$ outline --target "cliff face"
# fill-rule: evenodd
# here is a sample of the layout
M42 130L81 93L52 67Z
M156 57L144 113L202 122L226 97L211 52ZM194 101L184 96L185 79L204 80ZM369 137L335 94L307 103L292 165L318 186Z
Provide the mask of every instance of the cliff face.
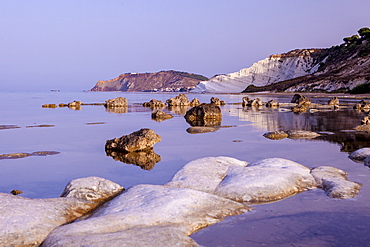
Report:
M316 72L319 68L322 49L305 49L301 50L294 50L283 54L273 55L254 64L251 67L243 69L237 72L224 75L219 75L214 77L207 81L200 82L192 92L228 93L239 93L241 92L250 85L259 86L264 86L306 75Z
M122 74L116 78L110 80L104 81L98 81L91 91L124 91L131 92L154 91L186 91L190 89L195 87L199 82L203 80L208 80L204 77L199 75L183 72L173 71L160 71L162 72L148 73L130 73Z

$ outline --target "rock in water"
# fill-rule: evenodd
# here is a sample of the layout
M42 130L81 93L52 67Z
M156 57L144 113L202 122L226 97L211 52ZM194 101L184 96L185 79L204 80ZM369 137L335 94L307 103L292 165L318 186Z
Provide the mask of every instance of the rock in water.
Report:
M97 201L95 202L105 201L115 196L124 190L122 186L111 181L103 178L97 177L84 177L86 178L81 178L70 181L65 188L62 194L61 193L61 197L70 197L82 199L90 201Z
M263 135L265 137L269 139L276 140L280 140L288 137L288 134L286 132L282 131L274 131L272 132L268 132Z
M127 107L128 106L128 102L126 98L121 97L117 97L117 98L107 100L104 106L107 108L123 107Z
M169 114L166 113L160 110L156 110L158 111L154 111L151 115L151 117L152 119L160 122L160 121L164 121L164 120L173 118L173 115Z
M184 94L179 94L179 95L173 98L168 99L166 102L168 105L169 106L189 106L190 104L190 103L186 95Z
M307 97L300 94L295 94L292 99L291 102L292 103L297 103L297 106L309 106L311 104L311 100Z
M191 241L187 236L196 231L209 225L215 224L227 216L239 214L247 211L249 209L242 204L230 200L206 193L195 190L156 185L136 185L127 191L106 204L85 220L71 224L62 226L52 232L47 238L42 246L112 246L113 242L116 246L128 246L126 240L130 239L130 246L146 246L142 243L151 243L147 246L186 246L185 243L190 243L190 246L196 246L195 242ZM179 240L182 241L177 244L172 244ZM158 234L162 229L164 234Z
M362 185L358 183L349 181L347 179L347 173L344 171L333 167L325 166L322 166L312 169L311 174L315 179L317 183L319 188L323 189L329 197L333 198L346 199L355 197L360 191Z
M288 134L288 138L295 139L310 139L315 138L321 135L317 133L316 132L300 130L289 130L285 132Z
M266 202L279 200L300 192L317 187L316 186L316 182L310 173L310 169L295 162L288 160L277 158L271 158L262 160L244 167L231 166L228 170L226 176L216 189L214 193L217 195L233 200L243 202Z
M111 140L106 140L105 150L114 150L122 152L132 152L145 150L152 149L155 144L161 141L161 137L154 132L153 130L144 128L132 133L128 135L125 135L119 138L115 138Z
M359 149L353 152L349 155L349 158L354 160L358 160L362 161L363 160L369 156L370 156L370 148L363 148Z
M214 104L208 104L204 103L200 105L195 107L194 107L187 111L184 117L189 124L193 126L219 126L221 123L222 117L222 113L220 107Z

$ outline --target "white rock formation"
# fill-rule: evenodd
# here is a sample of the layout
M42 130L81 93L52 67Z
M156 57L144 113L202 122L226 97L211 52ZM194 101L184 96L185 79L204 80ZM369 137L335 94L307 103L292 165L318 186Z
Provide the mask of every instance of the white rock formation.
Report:
M133 246L148 246L141 243L142 242L147 243L153 241L151 246L162 246L152 238L153 234L157 236L161 235L161 232L148 234L149 232L167 228L168 239L164 236L160 238L163 243L170 242L173 234L178 239L186 239L187 236L196 231L209 225L215 224L227 216L239 214L248 211L247 207L240 203L210 194L190 189L178 188L173 188L161 185L138 185L130 188L127 192L120 195L100 208L87 219L82 221L67 225L62 226L52 232L47 238L42 246L96 246L95 241L101 241L101 239L106 239L114 242L116 246L125 246L125 239L131 236L131 241L135 241ZM127 231L133 234L135 228L144 228L149 227L143 230L138 239L133 239L135 235L129 235ZM173 228L180 228L181 237L173 233ZM114 246L109 244L105 246Z
M302 50L294 50L284 54L272 55L267 58L254 63L251 67L242 69L240 71L228 74L216 76L207 81L202 81L190 92L201 93L199 92L218 93L240 93L250 85L259 86L263 86L313 73L317 71L319 67L319 62L313 60L312 54L321 50L319 49L304 49Z
M358 183L347 180L347 172L333 167L325 166L322 166L312 169L311 173L315 179L317 183L319 188L323 189L329 197L333 198L346 199L356 197L360 190L362 185Z
M215 190L215 194L232 200L244 202L266 202L279 200L306 190L316 188L316 182L310 173L310 169L295 162L289 160L278 158L270 158L253 163L245 167L230 166L225 177Z

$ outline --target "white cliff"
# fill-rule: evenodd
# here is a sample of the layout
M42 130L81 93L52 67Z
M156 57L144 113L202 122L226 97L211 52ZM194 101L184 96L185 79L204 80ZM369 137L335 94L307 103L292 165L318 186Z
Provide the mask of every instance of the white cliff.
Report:
M318 70L321 61L316 61L312 55L323 50L319 49L304 49L302 50L294 50L284 54L272 55L267 58L253 64L251 67L242 69L240 71L228 74L216 76L207 81L202 81L190 92L201 93L199 92L218 93L239 93L241 92L250 85L259 86L263 86L290 79L314 73Z

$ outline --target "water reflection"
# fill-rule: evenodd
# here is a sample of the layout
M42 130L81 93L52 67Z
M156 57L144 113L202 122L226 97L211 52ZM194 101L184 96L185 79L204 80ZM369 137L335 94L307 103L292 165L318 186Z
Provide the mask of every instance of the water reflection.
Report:
M114 160L122 162L128 164L132 164L138 166L142 169L146 170L150 170L154 168L155 164L161 161L161 156L155 153L153 149L149 150L143 151L124 153L125 152L118 152L110 150L106 150L106 155L112 157Z
M116 114L127 113L128 111L128 107L113 107L111 108L106 108L106 111L110 113L118 113Z
M231 108L227 111L230 116L238 116L240 121L250 121L259 129L266 131L271 131L304 130L318 132L330 132L334 133L330 135L326 134L314 139L317 140L321 140L340 144L342 152L352 152L363 147L370 147L370 134L366 132L355 131L353 129L360 124L361 120L365 113L348 108L337 110L319 110L315 112L309 112L298 114L293 113L286 108L280 108L274 109L262 107L258 108L254 107L239 107L237 108ZM349 132L343 131L344 130L353 130Z

